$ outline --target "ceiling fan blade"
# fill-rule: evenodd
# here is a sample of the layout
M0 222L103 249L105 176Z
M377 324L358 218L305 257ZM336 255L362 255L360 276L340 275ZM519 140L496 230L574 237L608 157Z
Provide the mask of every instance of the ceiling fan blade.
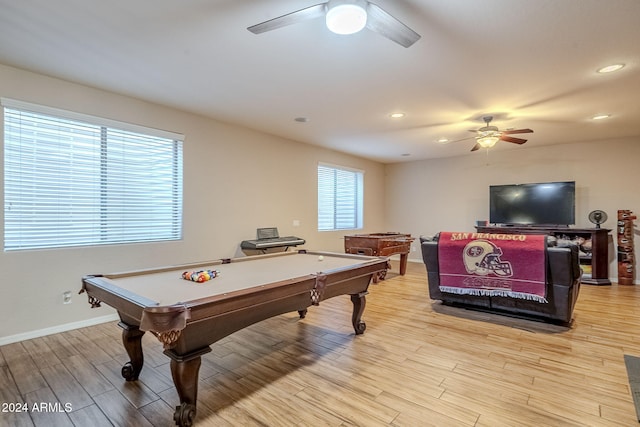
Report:
M468 137L467 137L455 140L449 141L448 141L444 144L449 144L454 143L471 139L475 138L475 136L470 136Z
M519 144L523 144L528 141L525 139L511 137L504 135L500 137L500 140L513 143Z
M366 27L401 45L406 48L409 47L422 37L420 35L375 4L368 2L367 7L367 22Z
M272 19L249 27L246 29L255 34L258 34L276 29L293 24L321 17L326 14L327 6L327 2L318 4L278 17Z
M480 149L481 147L479 143L476 143L470 151L476 151Z
M517 129L515 130L508 130L501 132L504 134L511 134L528 133L533 133L533 130L529 129Z

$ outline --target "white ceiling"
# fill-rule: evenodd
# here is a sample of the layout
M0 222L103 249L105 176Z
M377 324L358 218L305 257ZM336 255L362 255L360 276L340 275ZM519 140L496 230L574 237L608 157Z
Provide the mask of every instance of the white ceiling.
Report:
M444 145L436 142L441 136L453 140L473 136L468 130L483 127L482 116L492 114L499 129L532 128L533 134L515 135L530 139L523 147L501 141L494 149L505 150L561 143L640 136L640 0L376 0L372 1L419 33L423 38L407 49L367 29L349 37L329 33L322 18L255 35L245 29L249 26L323 1L317 0L0 0L0 63L175 107L302 142L321 145L386 163L460 155L482 155L468 152L474 144L473 139ZM596 74L596 69L618 61L627 64L620 72L606 75ZM594 121L589 118L600 113L612 114L608 120ZM390 119L389 114L400 110L407 115L402 119ZM308 117L308 123L295 122L295 117Z

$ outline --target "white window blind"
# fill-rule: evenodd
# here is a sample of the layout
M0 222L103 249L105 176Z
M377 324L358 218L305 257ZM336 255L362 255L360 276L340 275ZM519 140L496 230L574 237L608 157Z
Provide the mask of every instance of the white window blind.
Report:
M363 206L363 172L349 169L325 165L318 165L318 231L353 229L362 228Z
M158 131L125 124L118 128L115 122L103 121L87 116L87 121L79 120L82 116L76 113L69 114L71 118L11 107L3 98L4 112L4 247L6 251L30 249L170 240L179 240L182 236L182 141L173 135L157 136Z

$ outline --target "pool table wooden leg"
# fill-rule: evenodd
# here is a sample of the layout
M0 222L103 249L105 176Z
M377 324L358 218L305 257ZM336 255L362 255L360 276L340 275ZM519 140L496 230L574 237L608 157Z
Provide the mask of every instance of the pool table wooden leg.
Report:
M122 338L124 346L131 360L123 366L121 372L122 376L128 381L133 381L137 380L142 369L144 361L141 340L145 332L140 330L139 327L127 324L123 322L119 322L119 326L123 329Z
M366 326L365 322L360 319L364 311L366 305L366 301L365 297L368 293L367 291L356 294L350 295L353 306L352 322L356 335L362 334L365 330Z
M400 262L399 273L404 276L406 274L408 257L408 253L403 253L402 255L401 253Z
M198 374L201 363L201 355L211 351L210 346L183 356L177 355L169 350L165 350L165 354L171 358L170 364L172 376L181 404L177 406L174 415L174 420L177 426L184 427L189 427L192 425L196 415L196 408L198 385Z

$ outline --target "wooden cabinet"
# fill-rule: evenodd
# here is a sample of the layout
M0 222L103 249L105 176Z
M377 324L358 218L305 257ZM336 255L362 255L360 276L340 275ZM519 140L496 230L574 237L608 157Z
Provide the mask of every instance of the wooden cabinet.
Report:
M582 283L594 285L612 285L609 276L608 243L608 235L611 230L602 228L584 228L552 227L546 228L542 227L494 226L475 226L478 232L496 233L521 234L545 234L552 235L559 239L567 239L573 241L580 239L586 242L590 241L591 250L589 252L587 244L581 246L581 251L580 262L583 269Z

